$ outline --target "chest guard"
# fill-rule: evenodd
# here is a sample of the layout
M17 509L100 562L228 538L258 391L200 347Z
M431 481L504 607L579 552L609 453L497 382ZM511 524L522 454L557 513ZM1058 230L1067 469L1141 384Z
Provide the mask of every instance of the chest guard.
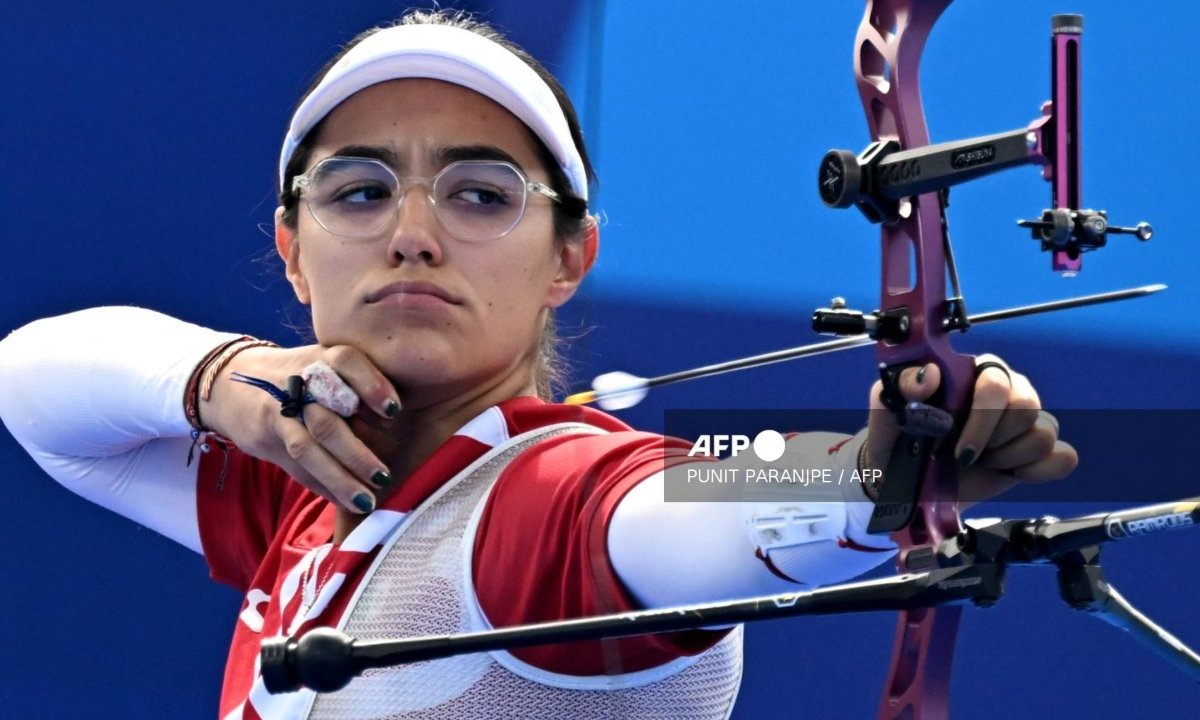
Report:
M510 718L641 718L649 720L675 718L717 719L729 717L740 681L742 632L739 627L710 649L694 657L684 657L655 668L618 675L580 676L558 674L528 665L507 652L468 655L368 671L337 693L314 695L306 716L312 720ZM538 428L495 447L463 471L407 517L385 542L338 629L363 640L470 632L490 628L476 600L471 574L476 528L491 489L511 460L538 441L571 433L602 433L591 426L571 423Z

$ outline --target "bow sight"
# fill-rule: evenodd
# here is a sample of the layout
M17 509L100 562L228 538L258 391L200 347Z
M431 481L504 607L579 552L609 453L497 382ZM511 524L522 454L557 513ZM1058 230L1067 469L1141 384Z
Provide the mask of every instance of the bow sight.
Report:
M822 200L829 207L844 208L856 205L871 222L889 224L907 216L911 208L906 199L930 192L947 192L950 187L1012 167L1029 164L1043 165L1043 178L1051 182L1053 208L1043 211L1040 220L1020 220L1018 225L1031 229L1034 239L1040 240L1043 251L1054 252L1053 269L1070 275L1081 270L1081 253L1105 246L1108 234L1131 234L1146 242L1153 235L1153 228L1144 221L1131 228L1108 225L1107 212L1081 209L1080 172L1080 69L1079 54L1083 20L1081 15L1057 15L1052 18L1052 100L1043 104L1041 116L1023 129L903 150L896 139L879 139L856 156L848 150L830 150L821 161L817 186ZM837 332L833 326L817 332ZM881 78L889 72L885 66Z

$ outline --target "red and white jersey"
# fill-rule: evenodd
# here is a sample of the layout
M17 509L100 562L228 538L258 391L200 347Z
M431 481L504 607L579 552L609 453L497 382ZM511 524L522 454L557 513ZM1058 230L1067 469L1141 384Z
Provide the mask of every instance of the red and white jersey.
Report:
M516 398L485 411L450 438L339 546L332 543L335 507L291 480L276 467L231 448L206 453L201 461L197 487L200 534L213 578L246 593L226 669L221 704L222 718L304 717L313 706L311 692L267 696L258 673L258 653L263 638L297 634L317 625L344 626L385 543L403 542L412 525L443 516L464 521L445 525L467 541L461 563L469 572L468 600L493 627L628 611L637 607L611 567L605 545L610 518L624 493L668 464L687 461L688 444L633 430L605 414L586 408L548 404L533 398ZM501 664L525 678L544 682L547 707L553 707L553 692L622 688L659 681L688 667L692 656L701 655L708 685L723 688L711 703L718 718L732 702L740 672L740 633L697 631L597 642L562 644L514 650ZM480 501L453 505L448 485L476 475L476 462L510 446L510 440L534 429L577 422L594 430L542 439L500 465L478 490ZM519 703L531 689L507 680L486 684L482 665L476 677L470 661L456 665L468 679L444 692L465 694L474 683L515 697L495 697L494 703ZM369 711L372 717L452 717L432 705L412 713L398 698L399 713ZM436 581L416 570L411 584ZM429 688L418 674L416 687Z

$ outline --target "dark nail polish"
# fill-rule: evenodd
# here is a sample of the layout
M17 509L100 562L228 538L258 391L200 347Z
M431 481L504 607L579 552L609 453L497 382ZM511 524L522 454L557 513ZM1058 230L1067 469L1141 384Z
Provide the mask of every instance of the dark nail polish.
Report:
M374 507L374 503L371 497L366 492L358 492L353 499L353 505L364 513L368 513L372 511Z
M392 481L391 475L384 469L376 470L371 477L372 482L381 487L385 488L391 485Z
M916 375L916 380L919 385L924 383L927 367L928 366L922 366L918 371Z
M394 419L399 415L401 408L400 404L396 400L389 399L385 405L385 412L388 418Z
M965 468L970 466L976 458L977 452L974 448L968 446L961 451L957 459L960 467Z

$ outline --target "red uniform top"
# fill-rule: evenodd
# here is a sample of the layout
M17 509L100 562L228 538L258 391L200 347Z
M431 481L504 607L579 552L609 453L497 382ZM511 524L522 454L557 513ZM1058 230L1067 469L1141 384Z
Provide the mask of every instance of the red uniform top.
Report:
M262 638L303 632L313 625L337 625L363 574L378 552L380 540L409 512L492 447L531 429L564 422L582 422L609 431L606 435L566 435L543 440L514 459L497 479L479 524L473 554L475 590L481 607L494 627L620 612L638 608L613 571L606 549L608 523L625 492L667 465L689 460L687 443L633 430L616 419L590 408L547 404L533 397L511 399L482 413L442 445L340 546L332 543L335 510L329 502L290 480L280 468L229 447L202 455L197 488L200 535L212 577L246 594L233 639L222 691L221 716L258 717L248 699L261 692L257 658ZM616 674L641 670L705 650L724 636L719 632L693 631L610 641L604 653L599 643L576 643L513 650L515 657L543 669L570 675Z

